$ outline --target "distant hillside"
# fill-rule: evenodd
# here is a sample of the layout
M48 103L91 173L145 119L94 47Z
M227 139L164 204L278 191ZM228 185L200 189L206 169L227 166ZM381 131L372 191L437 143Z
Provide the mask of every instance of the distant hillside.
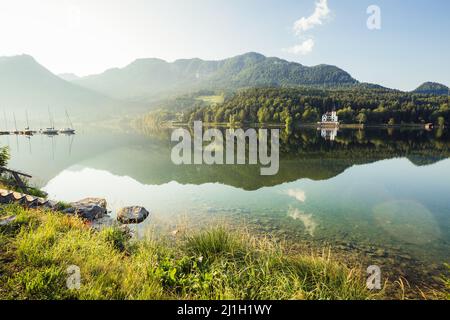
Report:
M80 79L80 77L75 74L71 73L61 73L63 74L58 74L58 78L59 77L64 80L68 81L72 81Z
M446 86L442 84L433 82L425 82L412 92L415 93L422 94L443 95L448 95L449 93L449 88Z
M369 83L359 83L352 88L353 89L370 90L374 91L373 90L381 92L401 92L399 91L401 90L388 88L377 84Z
M178 60L172 63L157 59L139 59L122 69L110 69L101 74L85 77L74 81L74 83L116 98L141 100L150 98L162 93L204 89L224 89L263 86L293 86L304 85L327 86L346 86L359 83L346 72L334 66L326 65L307 67L298 63L290 62L277 58L269 58L257 53L249 53L219 61L206 61L199 59L190 59Z
M31 56L25 55L20 56L6 57L0 57L0 105L2 109L18 111L16 112L22 114L21 110L27 110L34 114L37 112L44 112L47 116L47 109L50 108L54 111L56 117L64 114L64 109L67 109L72 115L85 114L88 109L91 115L98 111L108 108L112 108L119 105L117 102L103 95L66 81L55 75L35 61Z

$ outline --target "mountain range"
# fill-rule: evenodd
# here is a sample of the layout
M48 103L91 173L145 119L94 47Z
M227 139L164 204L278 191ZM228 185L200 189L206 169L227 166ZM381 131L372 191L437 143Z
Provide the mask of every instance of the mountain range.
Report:
M100 74L81 77L71 74L55 75L37 62L33 57L26 55L7 57L0 57L0 107L5 108L20 109L67 108L74 113L83 113L87 110L102 114L105 110L120 109L133 105L145 105L149 102L167 96L206 89L232 90L241 88L267 86L311 86L349 88L379 89L384 87L374 84L360 83L344 70L330 65L307 66L273 57L266 57L258 53L251 52L227 59L216 61L207 61L196 58L177 60L172 63L153 58L136 60L124 68L110 69ZM413 93L424 94L448 94L448 87L435 83L427 82L416 89Z
M309 67L296 63L251 52L228 59L216 61L207 61L199 59L189 59L177 60L171 63L158 59L138 59L122 69L110 69L101 74L89 76L74 80L76 84L119 99L149 99L157 95L169 92L177 92L200 89L231 89L260 86L290 86L309 85L332 86L345 86L354 85L358 83L351 75L335 66L323 65Z
M79 86L73 83L66 81L55 75L41 65L33 58L27 55L21 55L10 57L0 57L0 108L16 111L19 115L23 115L21 111L27 110L32 113L45 111L46 115L48 109L64 109L68 109L69 111L80 112L93 111L102 109L109 107L119 106L121 103L102 94Z

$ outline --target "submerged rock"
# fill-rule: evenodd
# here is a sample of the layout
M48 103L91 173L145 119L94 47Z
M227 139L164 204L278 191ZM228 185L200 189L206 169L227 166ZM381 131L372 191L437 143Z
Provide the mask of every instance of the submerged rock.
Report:
M111 227L117 224L117 222L110 216L108 215L101 218L91 221L91 227L95 230L101 230L105 228Z
M150 213L144 208L139 206L133 206L131 207L126 207L119 210L117 214L117 219L120 223L127 224L138 224L142 222L148 217Z
M88 220L91 221L97 220L107 216L108 213L106 208L107 204L106 200L101 198L87 198L85 199L71 203L71 207L63 211L64 213L73 214Z

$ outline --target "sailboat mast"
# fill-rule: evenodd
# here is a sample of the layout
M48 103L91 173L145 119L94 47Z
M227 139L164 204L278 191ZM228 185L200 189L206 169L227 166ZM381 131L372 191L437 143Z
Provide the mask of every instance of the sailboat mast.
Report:
M54 126L51 113L50 110L50 106L48 109L50 124L50 128L53 129L54 129Z
M72 124L71 120L67 111L67 109L65 110L68 122L68 123L70 126L70 128L73 128L73 124Z
M26 113L26 114L27 128L26 126L25 130L29 130L30 129L29 122L28 114L27 109L25 113Z
M17 124L16 120L15 113L13 113L14 122L15 124L15 129L17 133L18 131Z
M4 119L5 127L5 131L8 132L8 125L7 121L6 114L5 110L3 110Z

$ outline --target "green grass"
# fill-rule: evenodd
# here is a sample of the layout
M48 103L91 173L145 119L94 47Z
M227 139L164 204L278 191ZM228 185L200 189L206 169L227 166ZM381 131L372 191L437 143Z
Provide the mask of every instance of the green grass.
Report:
M355 269L350 269L334 260L328 255L292 254L269 239L253 237L245 232L231 231L224 227L215 228L187 235L177 240L169 239L135 241L125 232L116 227L108 228L98 232L89 228L82 220L57 213L23 209L16 206L7 206L0 211L0 217L15 215L17 220L6 226L0 226L0 299L369 299L379 297L366 290L363 274ZM72 265L79 266L81 273L81 286L79 290L69 290L66 286L67 268Z
M215 105L220 104L224 102L224 96L222 95L213 95L209 96L201 96L197 97L197 100L199 100L203 101L209 105Z
M444 275L442 279L447 290L446 295L446 299L449 300L450 300L450 268L450 264L445 264L445 265L447 269L447 275Z
M61 201L60 201L56 203L55 209L58 211L63 211L72 207L72 205L68 203Z

